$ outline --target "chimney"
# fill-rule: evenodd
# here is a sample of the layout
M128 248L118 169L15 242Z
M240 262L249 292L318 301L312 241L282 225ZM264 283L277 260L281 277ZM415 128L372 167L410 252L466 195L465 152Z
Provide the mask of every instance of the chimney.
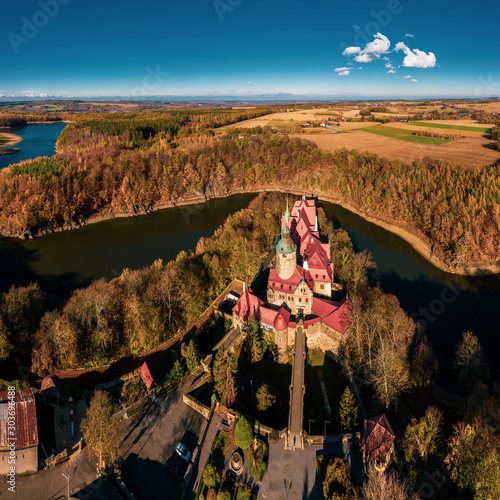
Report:
M306 197L304 193L302 196L302 200L306 200Z
M315 221L315 232L319 231L318 230L318 218L316 214Z
M303 268L304 270L308 270L308 262L307 257L304 256L303 261Z
M247 282L243 281L243 293L245 293L246 289L246 283Z

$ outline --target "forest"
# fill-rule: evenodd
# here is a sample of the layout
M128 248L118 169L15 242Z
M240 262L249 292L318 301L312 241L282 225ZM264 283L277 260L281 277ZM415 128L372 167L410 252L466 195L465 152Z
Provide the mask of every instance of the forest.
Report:
M115 214L143 213L184 200L223 196L240 191L264 190L268 187L285 191L292 188L338 200L370 215L413 232L430 245L433 254L450 269L469 266L479 268L497 264L500 244L500 164L473 170L427 158L409 165L401 161L390 161L366 152L342 149L334 153L323 151L308 141L273 134L267 129L231 129L220 135L215 127L265 112L253 110L188 110L167 112L149 111L127 114L88 115L65 128L58 141L57 157L29 160L0 172L0 231L4 236L29 237L63 227L77 227L93 216L111 217ZM498 127L492 132L498 139Z

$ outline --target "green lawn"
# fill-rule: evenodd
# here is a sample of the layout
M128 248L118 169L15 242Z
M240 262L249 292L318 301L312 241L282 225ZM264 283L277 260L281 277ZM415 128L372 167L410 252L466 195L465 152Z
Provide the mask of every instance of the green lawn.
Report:
M446 129L478 132L491 133L491 128L481 127L462 126L454 125L450 125L437 123L421 122L412 122L412 125L420 126L425 127L430 127Z
M445 139L441 139L417 136L415 135L413 131L409 130L395 128L382 125L377 126L359 129L359 130L363 132L367 132L387 137L394 138L411 142L415 143L432 144L437 145L445 143L450 141Z

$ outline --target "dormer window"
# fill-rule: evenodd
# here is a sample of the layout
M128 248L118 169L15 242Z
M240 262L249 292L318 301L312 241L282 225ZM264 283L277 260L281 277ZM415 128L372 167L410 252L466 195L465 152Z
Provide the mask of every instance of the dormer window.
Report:
M281 289L283 289L283 284L281 284Z
M318 279L318 274L316 274L316 279Z
M290 290L292 290L292 286L290 284L289 289Z

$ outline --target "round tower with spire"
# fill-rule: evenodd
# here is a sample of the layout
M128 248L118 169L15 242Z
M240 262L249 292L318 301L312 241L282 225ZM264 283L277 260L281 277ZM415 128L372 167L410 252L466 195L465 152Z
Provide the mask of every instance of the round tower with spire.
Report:
M287 199L287 208L285 214L285 221L286 223L283 227L281 233L281 238L276 247L276 270L279 277L284 280L289 279L295 271L297 263L296 252L297 248L290 235L290 230L288 226L290 219L290 213L288 205L288 197Z

